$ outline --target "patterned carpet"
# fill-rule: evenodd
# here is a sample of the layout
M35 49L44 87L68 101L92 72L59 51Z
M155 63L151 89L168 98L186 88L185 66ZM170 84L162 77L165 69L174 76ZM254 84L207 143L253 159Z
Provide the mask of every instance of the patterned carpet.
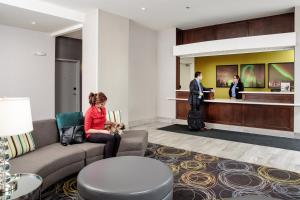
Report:
M208 200L223 199L231 197L239 197L247 195L259 195L281 199L300 199L300 174L251 164L207 155L155 144L149 144L146 154L147 157L157 159L167 164L173 172L174 176L174 200ZM59 183L44 194L44 200L53 199L69 200L76 199L76 175Z

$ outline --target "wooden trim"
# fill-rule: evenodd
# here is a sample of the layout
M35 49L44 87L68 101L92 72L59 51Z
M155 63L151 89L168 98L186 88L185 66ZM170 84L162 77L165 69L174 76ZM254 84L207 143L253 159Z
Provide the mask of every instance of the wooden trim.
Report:
M183 30L176 28L176 45L182 44L183 40Z
M183 30L178 29L177 34L177 45L185 44L222 39L241 37L261 35L274 34L279 33L294 32L294 13L287 13L285 14L265 17L246 20L220 24L209 26Z
M180 84L180 57L176 57L176 89L181 89ZM182 30L177 28L176 31L176 45L182 44L183 40L183 32Z
M176 59L176 90L177 90L181 89L180 82L180 57L177 56Z

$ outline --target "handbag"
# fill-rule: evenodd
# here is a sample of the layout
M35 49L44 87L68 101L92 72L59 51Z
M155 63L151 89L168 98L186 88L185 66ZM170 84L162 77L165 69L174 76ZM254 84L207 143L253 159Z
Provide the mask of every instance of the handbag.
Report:
M75 144L83 143L84 141L84 135L85 135L84 131L84 127L81 125L79 126L77 126L65 127L61 129L61 135L60 140L61 144L65 146Z

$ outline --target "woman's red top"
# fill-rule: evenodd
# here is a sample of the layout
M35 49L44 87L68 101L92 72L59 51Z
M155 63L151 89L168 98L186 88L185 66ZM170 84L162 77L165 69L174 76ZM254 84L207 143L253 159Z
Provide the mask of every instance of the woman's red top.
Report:
M85 131L86 132L90 129L103 130L106 120L106 108L104 107L102 107L100 111L98 110L96 106L91 106L87 111L85 115L84 127ZM88 133L86 133L86 139L87 138L91 135Z

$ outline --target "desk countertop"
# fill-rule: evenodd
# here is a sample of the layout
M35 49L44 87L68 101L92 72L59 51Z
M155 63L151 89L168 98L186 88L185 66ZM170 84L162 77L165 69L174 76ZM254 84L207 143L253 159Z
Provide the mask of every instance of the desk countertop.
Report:
M294 94L294 92L272 92L260 91L262 92L256 91L242 91L238 93L247 94L283 94L283 95L288 94L291 95L289 94Z
M242 91L238 93L247 94L281 94L285 95L287 94L291 95L289 94L294 94L294 92L275 92L259 91ZM176 92L189 92L189 90L176 90ZM210 91L203 91L206 92L212 92Z
M189 90L176 90L176 92L189 92ZM203 91L203 93L211 93L213 91Z
M300 106L300 104L288 103L280 103L266 102L252 101L248 101L233 99L214 99L210 100L204 100L204 102L213 103L223 103L238 104L242 104L259 105L267 105L284 106L292 106L296 107ZM182 101L186 101L189 99L181 98L168 98L168 100L175 100Z

